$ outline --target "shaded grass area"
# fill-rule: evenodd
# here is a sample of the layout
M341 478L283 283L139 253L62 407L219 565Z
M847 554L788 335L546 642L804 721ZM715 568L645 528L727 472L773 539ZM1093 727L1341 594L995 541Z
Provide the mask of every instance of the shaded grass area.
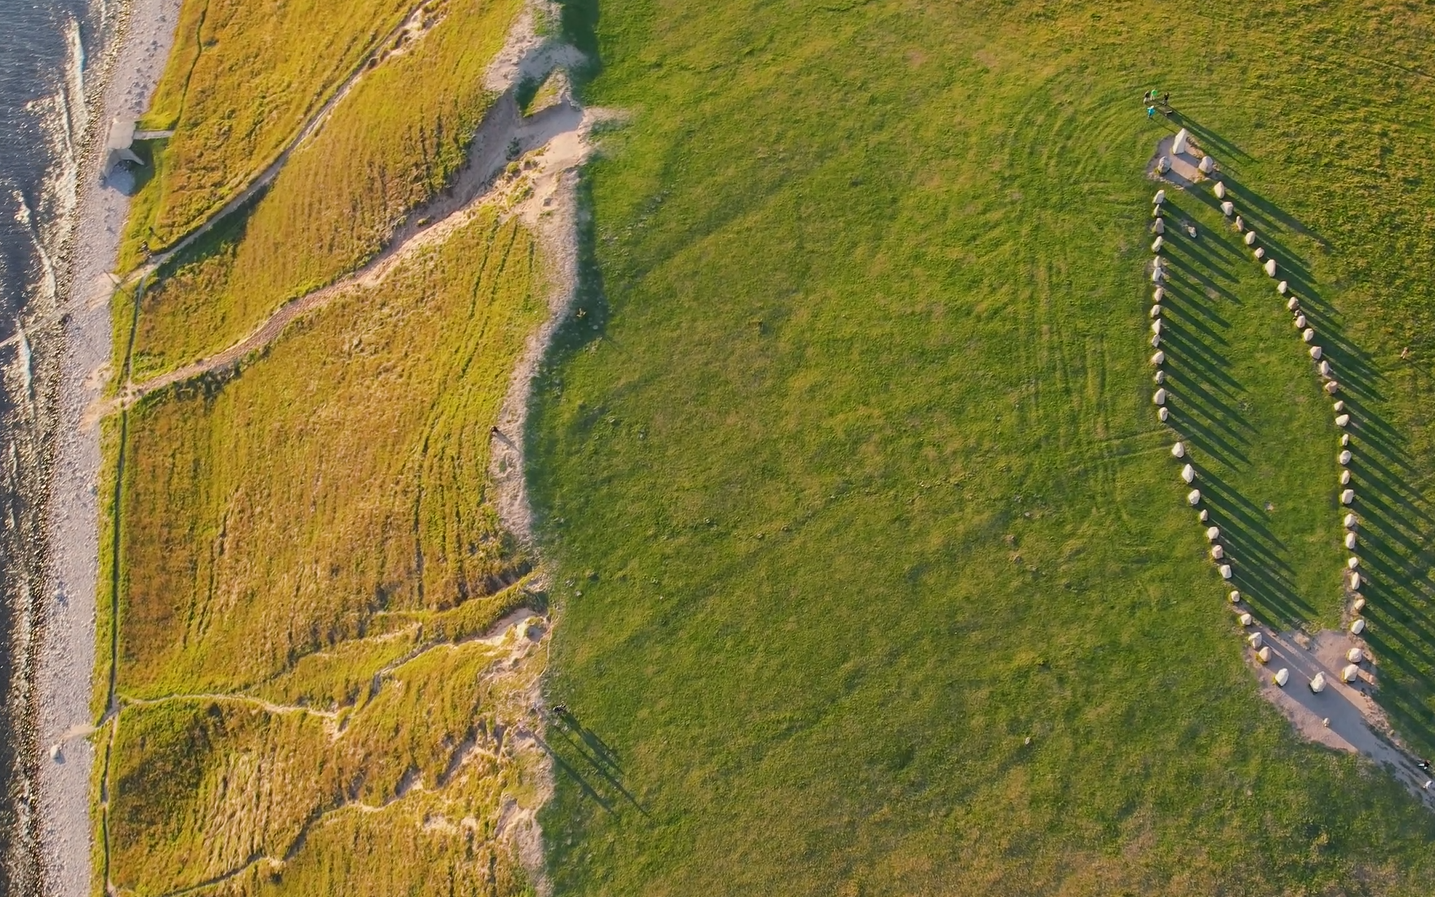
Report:
M408 49L373 68L332 112L320 131L293 155L264 195L172 262L156 289L146 293L135 338L134 373L141 378L169 370L239 341L285 301L328 284L376 254L405 216L447 186L463 165L473 135L495 97L483 88L482 74L500 48L519 6L518 0L450 0L442 5L442 17Z
M441 880L465 893L522 894L527 879L495 828L501 809L535 802L540 779L533 756L505 747L505 731L528 722L527 689L542 667L542 653L513 639L498 645L477 641L510 612L544 607L525 575L527 560L499 529L486 489L490 433L517 357L544 310L546 285L535 239L520 223L485 207L443 241L408 258L377 285L356 288L298 322L236 374L155 393L128 412L124 443L118 511L117 721L101 827L110 849L101 859L120 893L410 893ZM371 862L375 846L384 845L384 863Z
M426 250L374 288L361 288L301 321L233 380L212 377L156 395L131 411L122 511L119 682L125 695L235 689L286 670L301 656L365 633L374 615L385 610L439 611L497 591L521 573L523 561L501 535L484 490L492 424L512 366L543 305L533 237L515 221L502 222L488 210L438 249Z
M1184 121L1194 127L1313 308L1361 426L1373 555L1389 568L1371 592L1371 644L1380 662L1381 700L1415 750L1432 750L1427 580L1429 433L1431 283L1407 262L1432 248L1427 121L1407 112L1432 94L1427 78L1379 60L1420 59L1433 22L1414 6L1192 5L1177 22L1158 4L735 3L676 11L670 4L570 2L563 22L598 52L584 99L636 114L590 171L584 310L542 380L530 447L544 542L563 585L550 699L569 708L574 738L551 736L559 793L544 818L557 894L1279 893L1423 894L1435 876L1435 821L1381 769L1303 743L1260 697L1150 399L1147 164L1157 139ZM1272 287L1198 197L1175 198L1206 235L1174 252L1182 282L1171 313L1181 381L1177 409L1257 610L1273 625L1329 626L1341 617L1336 445L1328 407ZM1147 122L1137 99L1152 84L1171 91L1182 120Z
M173 241L226 201L275 158L306 117L316 111L383 36L397 26L412 5L404 0L365 0L337 3L327 0L261 4L219 0L187 0L181 6L172 51L141 127L176 131L167 148L164 172L143 191L127 227L127 253L146 240L157 250Z

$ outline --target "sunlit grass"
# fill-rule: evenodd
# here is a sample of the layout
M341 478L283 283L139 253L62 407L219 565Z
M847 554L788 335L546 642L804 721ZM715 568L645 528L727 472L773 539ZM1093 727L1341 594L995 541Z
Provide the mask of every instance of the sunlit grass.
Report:
M1427 56L1433 21L1416 5L976 3L733 3L698 6L569 3L567 27L601 58L583 99L633 113L591 172L590 289L541 390L531 474L562 611L549 696L611 747L631 801L581 752L559 743L558 796L544 820L557 894L1412 894L1429 891L1435 823L1384 771L1298 741L1287 722L1260 698L1220 583L1151 404L1148 160L1179 121L1146 121L1141 91L1162 87L1226 169L1243 209L1284 264L1309 271L1299 282L1357 408L1365 563L1380 565L1369 615L1384 704L1414 752L1434 749L1429 417L1432 281L1413 262L1434 248L1428 79L1405 70ZM1172 253L1213 288L1188 275L1168 312L1187 335L1175 390L1208 488L1221 494L1234 554L1264 622L1313 630L1340 622L1342 567L1332 413L1274 288L1203 201L1176 197L1204 236Z

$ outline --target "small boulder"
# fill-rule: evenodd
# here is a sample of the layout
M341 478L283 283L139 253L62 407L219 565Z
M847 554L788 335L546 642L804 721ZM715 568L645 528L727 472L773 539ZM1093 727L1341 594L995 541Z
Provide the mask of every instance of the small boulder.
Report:
M1284 296L1289 290L1289 285L1287 281L1283 280L1277 284L1277 293Z
M1349 464L1352 459L1352 453L1347 449L1340 452L1338 456L1338 463L1344 466Z
M1344 683L1354 683L1359 677L1359 667L1353 663L1348 665L1341 671L1341 678Z
M1352 608L1353 612L1358 614L1362 612L1366 605L1366 599L1363 597L1357 597L1352 604Z
M1220 536L1220 531L1218 527L1212 526L1206 530L1206 537L1210 543L1218 540Z
M1152 402L1157 405L1160 406L1165 404L1167 397L1167 393L1164 389L1158 389L1153 395Z
M1315 676L1311 679L1309 686L1311 691L1318 694L1326 688L1327 683L1323 672L1317 672Z
M1227 192L1227 190L1223 182L1218 182L1214 183L1213 191L1218 199L1225 199Z
M1163 423L1167 421L1169 417L1169 410L1163 407L1158 409L1158 420Z
M1320 360L1324 351L1321 346L1316 345L1311 347L1308 351L1313 360Z
M1250 231L1245 234L1244 243L1249 247L1255 245L1257 237L1254 231Z
M1191 464L1185 464L1180 475L1182 480L1189 485L1189 484L1193 483L1196 477L1196 473Z
M1155 304L1151 307L1150 314L1150 318L1160 318L1162 311L1162 306L1159 304Z
M1239 615L1238 620L1242 627L1250 627L1254 622L1251 614L1247 612L1244 612Z
M1151 356L1151 363L1156 366L1159 366L1163 364L1165 360L1165 355L1164 351L1158 351Z
M1259 649L1262 647L1264 640L1262 632L1257 631L1249 636L1247 640L1253 649Z
M1335 419L1335 423L1338 427L1343 428L1349 424L1350 420L1350 415L1346 414L1340 414Z
M1177 441L1172 447L1171 452L1172 456L1178 459L1184 458L1186 451L1183 442Z
M1225 217L1232 217L1235 213L1235 208L1233 203L1229 201L1222 202L1220 207Z
M1365 620L1362 618L1358 618L1353 621L1350 627L1350 633L1357 635L1363 633L1365 626Z
M1153 198L1153 205L1159 206L1166 200L1166 194L1163 188L1157 191Z
M1221 565L1218 571L1224 580L1229 581L1232 577L1233 573L1232 568L1228 565Z
M1353 513L1348 513L1345 517L1343 521L1345 528L1353 530L1358 528L1358 517Z
M1275 259L1267 259L1264 266L1265 273L1270 277L1275 278L1277 271L1277 267Z
M1357 647L1353 647L1347 652L1346 657L1348 662L1356 664L1363 662L1364 658L1364 654L1361 648Z
M1310 328L1306 328L1302 333L1302 338L1304 342L1309 343L1313 342L1316 333Z
M1197 489L1193 489L1188 494L1187 501L1193 507L1199 505L1201 498L1201 492Z
M1221 561L1224 557L1224 550L1222 546L1218 544L1213 546L1210 550L1210 554L1213 560Z
M1256 653L1256 657L1261 664L1267 664L1272 656L1271 651L1269 647L1261 647Z
M1348 550L1352 550L1356 549L1358 542L1357 534L1353 532L1348 532L1344 539L1344 545Z
M1160 253L1164 245L1164 237L1159 236L1152 242L1151 249L1153 253Z
M1240 602L1241 598L1241 593L1237 590L1233 590L1229 592L1228 598L1230 603L1235 604Z
M1286 668L1282 668L1276 672L1272 678L1273 682L1278 686L1283 688L1289 681L1289 673Z
M1214 160L1208 155L1202 157L1198 166L1198 169L1204 174L1210 174L1214 169Z
M1164 219L1160 218L1157 218L1154 223L1152 228L1153 232L1159 236L1165 233Z
M1306 328L1307 320L1303 314L1297 314L1295 317L1293 322L1296 329L1302 330Z
M1352 504L1355 496L1353 490L1349 489L1346 489L1342 491L1340 498L1342 504L1347 506Z
M1348 569L1353 570L1359 569L1360 564L1358 556L1352 556L1348 558L1347 565Z

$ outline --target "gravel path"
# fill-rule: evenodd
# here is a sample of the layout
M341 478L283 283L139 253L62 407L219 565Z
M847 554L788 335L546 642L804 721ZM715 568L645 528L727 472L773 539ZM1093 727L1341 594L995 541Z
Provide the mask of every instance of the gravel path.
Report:
M179 5L178 0L131 0L119 31L120 49L111 59L102 107L82 177L80 211L73 240L69 290L62 303L65 315L56 449L48 531L52 599L47 604L39 672L41 757L39 763L41 841L45 855L46 893L60 897L91 897L90 769L95 755L89 740L92 676L95 666L95 609L98 545L96 478L100 461L99 430L81 425L83 411L98 398L110 356L112 337L109 303L113 283L108 274L115 258L129 201L120 191L97 183L99 152L110 119L120 114L139 115L146 106L169 53ZM54 759L48 754L56 745L60 749Z

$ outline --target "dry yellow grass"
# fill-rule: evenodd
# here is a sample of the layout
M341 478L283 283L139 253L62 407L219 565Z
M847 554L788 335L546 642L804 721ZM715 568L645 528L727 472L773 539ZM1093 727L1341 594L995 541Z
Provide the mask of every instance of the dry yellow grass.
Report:
M143 124L176 131L165 147L163 174L146 185L128 229L136 242L148 240L157 248L182 235L246 184L277 155L307 117L317 110L380 40L404 18L413 0L292 0L288 2L247 3L240 0L188 0L181 6L175 44Z
M281 673L302 656L363 634L375 614L391 610L440 610L497 590L517 575L521 561L506 547L484 495L490 432L512 365L542 306L533 237L515 221L499 222L487 211L440 246L403 263L381 286L355 291L298 323L261 358L228 384L210 380L145 402L131 413L122 513L121 553L126 574L121 602L119 679L124 693L142 695L238 688Z
M329 283L377 253L404 217L442 190L463 165L472 136L494 98L483 86L483 76L520 6L518 0L447 0L435 24L406 51L390 57L366 74L332 113L315 137L294 153L262 200L199 244L143 302L134 347L135 374L141 376L168 370L239 340L286 300Z

